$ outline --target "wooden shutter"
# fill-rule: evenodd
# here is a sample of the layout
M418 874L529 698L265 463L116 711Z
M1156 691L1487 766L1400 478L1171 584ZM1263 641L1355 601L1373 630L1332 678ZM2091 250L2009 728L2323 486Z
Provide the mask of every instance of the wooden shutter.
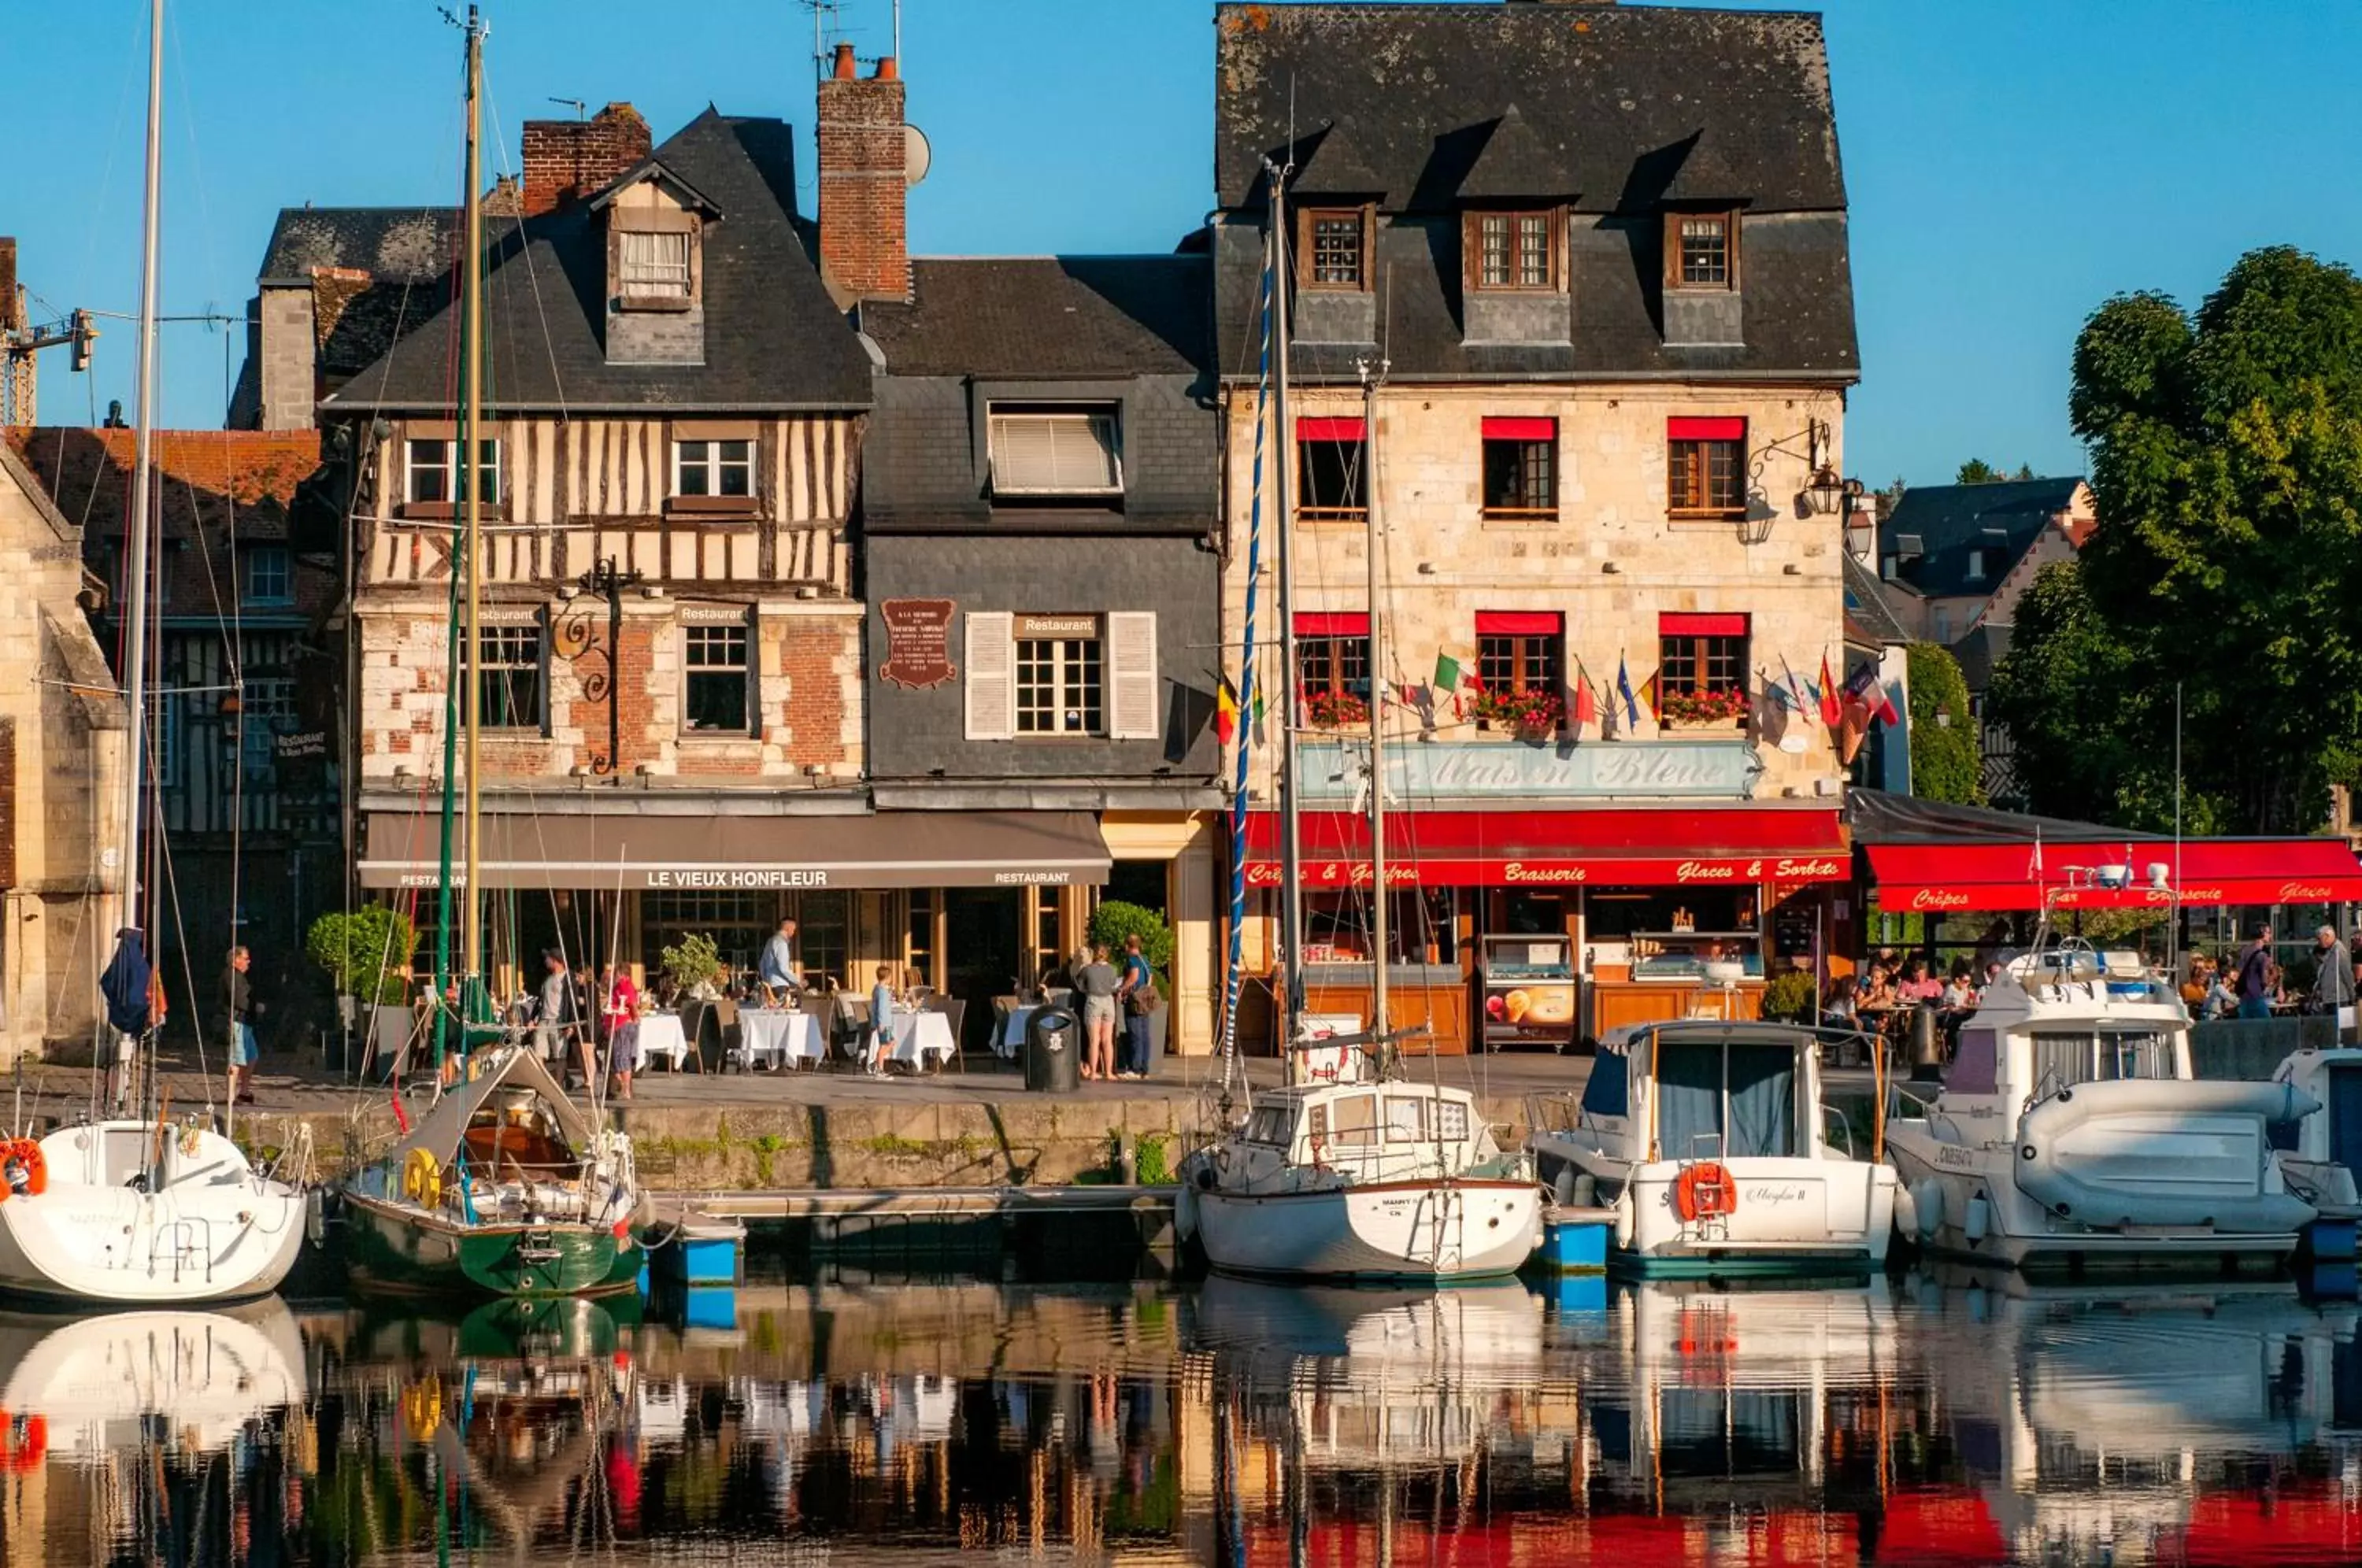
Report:
M971 613L966 616L966 737L974 740L1009 739L1014 736L1016 700L1013 614L1006 612Z
M1159 685L1156 641L1156 614L1152 612L1110 613L1107 616L1108 644L1107 662L1109 731L1111 739L1155 739L1160 733L1157 712Z

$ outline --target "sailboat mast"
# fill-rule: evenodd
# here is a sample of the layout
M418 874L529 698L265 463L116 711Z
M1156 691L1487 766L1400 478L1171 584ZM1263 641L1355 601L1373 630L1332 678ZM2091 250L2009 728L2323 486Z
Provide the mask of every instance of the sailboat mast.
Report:
M458 471L464 510L463 555L466 591L463 656L458 666L463 683L465 778L462 993L483 975L480 854L479 737L480 692L477 671L480 656L480 470L479 424L482 392L481 345L483 223L480 157L482 46L485 29L477 7L469 6L467 23L465 225L462 284L462 382Z
M1274 375L1272 406L1275 447L1273 491L1276 528L1276 579L1283 696L1280 801L1282 822L1282 894L1280 947L1284 967L1285 1027L1293 1039L1306 1005L1302 957L1303 912L1300 820L1297 792L1301 699L1293 596L1295 444L1289 414L1290 259L1285 167L1271 165L1274 272L1273 292Z
M1369 821L1374 892L1372 930L1373 943L1374 1008L1370 1030L1377 1059L1385 1060L1389 1026L1390 896L1385 856L1385 767L1384 748L1385 634L1382 592L1380 483L1376 469L1377 392L1384 367L1363 364L1364 473L1370 692L1369 702Z
M161 122L163 0L150 0L149 72L143 208L142 267L136 353L135 451L126 583L126 636L123 668L128 715L121 857L123 925L145 927L140 900L144 785L147 767L148 612L150 527L154 508L152 457L156 356Z

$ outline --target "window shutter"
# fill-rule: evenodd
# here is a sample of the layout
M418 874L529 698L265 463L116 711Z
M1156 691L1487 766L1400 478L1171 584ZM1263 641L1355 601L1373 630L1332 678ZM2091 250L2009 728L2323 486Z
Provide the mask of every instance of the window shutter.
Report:
M1114 739L1155 739L1160 733L1156 702L1159 690L1155 613L1110 613L1108 617L1109 734Z
M1015 734L1015 690L1013 616L1011 613L969 613L966 619L966 737L974 740L1010 739Z

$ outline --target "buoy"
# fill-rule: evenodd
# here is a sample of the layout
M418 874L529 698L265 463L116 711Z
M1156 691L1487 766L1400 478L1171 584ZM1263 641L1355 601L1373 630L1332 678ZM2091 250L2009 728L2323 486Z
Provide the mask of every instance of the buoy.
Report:
M1735 1186L1727 1168L1716 1162L1701 1162L1683 1167L1674 1184L1675 1209L1685 1223L1702 1219L1724 1217L1735 1212L1738 1204Z
M419 1148L413 1150L404 1162L403 1172L403 1189L404 1194L422 1208L431 1209L439 1206L442 1189L441 1164L429 1150Z

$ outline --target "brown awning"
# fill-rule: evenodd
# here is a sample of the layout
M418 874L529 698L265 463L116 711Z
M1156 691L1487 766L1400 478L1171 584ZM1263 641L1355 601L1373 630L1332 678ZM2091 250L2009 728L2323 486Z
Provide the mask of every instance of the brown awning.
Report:
M702 890L1097 885L1106 882L1110 858L1094 814L1087 812L907 812L851 816L635 815L488 812L481 820L480 878L486 887ZM440 821L432 813L370 812L360 877L365 888L438 887Z

